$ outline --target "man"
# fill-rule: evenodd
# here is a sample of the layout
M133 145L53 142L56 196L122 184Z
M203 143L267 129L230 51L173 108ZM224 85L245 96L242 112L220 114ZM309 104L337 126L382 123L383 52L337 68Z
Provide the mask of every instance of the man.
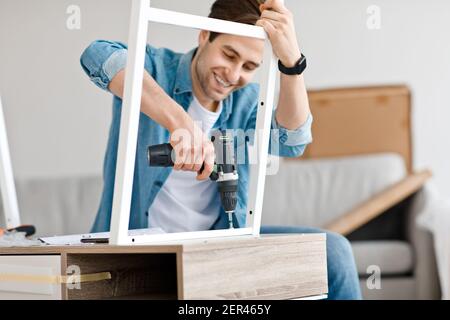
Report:
M249 83L262 61L264 41L257 39L200 31L197 48L184 55L163 48L157 49L147 45L137 149L130 219L130 229L159 227L168 232L220 229L228 228L228 217L221 207L216 183L207 180L214 166L214 148L208 136L211 130L216 128L250 130L255 128L258 94L258 85ZM268 0L263 4L257 0L217 0L212 6L209 17L260 26L268 33L274 51L281 63L280 93L277 108L272 117L272 129L278 129L278 134L271 132L271 143L279 144L278 155L285 157L300 156L311 139L311 117L301 66L302 61L291 12L278 0ZM81 58L81 65L94 83L114 95L112 122L104 165L104 188L100 206L93 229L96 233L109 230L110 223L120 122L120 118L127 50L125 44L109 41L95 41L86 49ZM329 299L360 299L360 291L352 253L349 243L344 237L327 232L327 245L329 288ZM147 146L168 142L172 143L176 154L174 168L148 168L146 153ZM238 165L239 180L238 201L234 223L237 228L245 224L248 189L248 163ZM324 232L318 229L294 227L261 227L261 233L287 233ZM201 137L186 140L186 132L188 137Z

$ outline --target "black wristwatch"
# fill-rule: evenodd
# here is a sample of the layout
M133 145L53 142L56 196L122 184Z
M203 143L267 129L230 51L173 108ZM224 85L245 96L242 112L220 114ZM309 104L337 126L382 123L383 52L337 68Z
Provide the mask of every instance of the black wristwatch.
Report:
M297 62L294 67L289 68L284 66L281 62L282 61L278 60L278 67L280 72L287 75L298 75L302 74L304 70L305 70L307 65L306 58L302 53L301 57Z

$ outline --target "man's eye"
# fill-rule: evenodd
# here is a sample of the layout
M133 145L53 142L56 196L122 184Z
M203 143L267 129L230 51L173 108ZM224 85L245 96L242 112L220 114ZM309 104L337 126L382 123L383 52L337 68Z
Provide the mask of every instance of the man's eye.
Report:
M231 60L235 57L226 53L223 54L227 57L225 58L227 58Z

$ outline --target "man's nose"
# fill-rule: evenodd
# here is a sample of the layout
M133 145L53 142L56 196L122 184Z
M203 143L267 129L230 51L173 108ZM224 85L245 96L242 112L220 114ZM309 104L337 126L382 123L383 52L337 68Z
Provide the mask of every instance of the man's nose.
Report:
M231 67L227 68L227 75L226 73L227 79L225 80L231 84L235 85L239 82L240 76L240 67L235 65L233 66L229 66Z

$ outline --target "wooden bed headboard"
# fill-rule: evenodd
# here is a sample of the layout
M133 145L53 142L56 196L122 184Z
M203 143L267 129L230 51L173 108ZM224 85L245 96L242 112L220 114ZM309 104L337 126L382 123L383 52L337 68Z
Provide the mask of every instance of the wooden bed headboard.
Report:
M306 159L390 152L399 153L404 159L407 170L411 173L413 168L412 157L411 124L411 98L409 89L405 86L380 86L378 87L370 87L316 90L308 92L311 110L314 117L312 129L313 141L307 148L302 158Z

